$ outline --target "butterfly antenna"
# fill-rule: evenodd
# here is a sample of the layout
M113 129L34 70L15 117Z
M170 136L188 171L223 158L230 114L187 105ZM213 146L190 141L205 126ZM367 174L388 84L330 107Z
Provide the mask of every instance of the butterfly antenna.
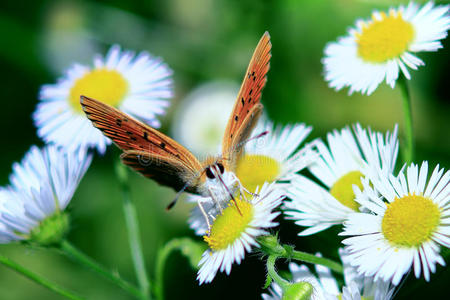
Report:
M268 134L270 132L267 130L255 136L251 137L246 140L242 142L244 144L252 140L261 138L262 137Z
M175 197L169 204L166 208L167 211L173 208L178 200L179 198L186 189L190 184L189 182L187 183L186 183L180 191L178 191Z
M241 142L229 150L228 153L232 152L242 145L246 144L246 143L259 138L263 137L269 133L269 131L267 130L255 136L248 138L248 139Z

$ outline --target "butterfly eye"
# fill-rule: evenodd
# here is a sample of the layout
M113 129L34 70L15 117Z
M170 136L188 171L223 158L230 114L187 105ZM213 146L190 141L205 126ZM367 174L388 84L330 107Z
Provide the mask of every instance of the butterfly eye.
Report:
M224 167L222 163L217 163L217 165L221 174L223 174L225 170L224 171Z
M206 176L210 179L214 179L215 177L213 173L214 172L212 172L210 167L207 167L206 170Z

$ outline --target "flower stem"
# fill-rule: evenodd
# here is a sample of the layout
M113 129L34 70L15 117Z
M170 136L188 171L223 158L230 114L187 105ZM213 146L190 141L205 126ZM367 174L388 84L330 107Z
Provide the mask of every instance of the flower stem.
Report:
M139 284L141 292L145 297L145 299L150 299L150 282L146 271L143 253L141 244L139 227L137 217L136 209L130 197L130 190L128 182L128 170L119 160L115 167L116 174L120 183L122 192L123 202L123 207L129 240L133 263Z
M157 254L156 261L155 280L153 285L155 293L157 299L162 300L164 299L164 271L166 264L168 258L173 251L179 250L183 256L185 256L189 261L192 268L197 268L200 260L205 249L205 245L189 238L177 238L171 240L165 244L162 248L160 248Z
M412 112L411 98L409 92L407 80L403 74L401 74L398 80L398 85L402 94L403 108L405 126L406 144L403 151L404 161L409 164L413 161L414 157L414 137L413 133Z
M139 299L146 299L136 287L128 282L121 278L119 274L112 273L112 272L106 269L91 258L86 255L79 250L68 241L64 239L61 243L59 248L63 253L79 263L99 274L105 278L111 281L124 290Z
M268 235L266 236L261 236L258 240L261 247L261 251L266 254L270 256L274 255L278 257L289 259L293 259L304 262L322 265L336 272L343 274L343 269L342 265L332 260L325 258L316 256L305 252L297 251L291 246L287 245L283 245L279 243L277 236Z
M278 257L277 255L270 255L267 260L266 267L267 265L267 270L270 277L284 290L288 287L289 283L288 281L284 279L276 272L275 268L275 264L276 260Z
M332 260L326 258L320 257L304 252L293 250L291 254L283 257L309 263L315 264L322 265L336 272L343 274L343 269L342 265Z
M158 251L156 263L155 278L155 286L154 286L156 297L157 299L162 300L164 299L164 269L167 259L172 251L176 250L180 246L180 242L177 240L173 240L168 242L165 246Z
M62 288L39 275L38 275L19 265L8 258L0 254L0 263L13 270L17 272L31 280L68 299L76 300L80 300L84 299L67 290Z

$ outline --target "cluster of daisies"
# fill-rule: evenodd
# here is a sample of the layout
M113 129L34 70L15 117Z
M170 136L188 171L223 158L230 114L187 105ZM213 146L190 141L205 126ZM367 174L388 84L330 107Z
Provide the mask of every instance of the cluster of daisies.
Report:
M301 123L280 127L265 119L254 130L255 134L267 131L267 135L247 142L244 154L237 163L235 175L250 193L243 194L220 210L211 202L204 207L212 222L210 228L198 207L194 208L189 220L190 227L209 245L199 263L198 280L200 284L211 282L219 271L230 275L233 263L241 263L247 253L259 247L257 238L279 224L274 220L281 214L301 227L300 236L312 235L337 225L342 225L343 247L339 251L344 267L345 285L341 290L327 267L316 266L315 275L304 265L289 264L289 269L295 282L309 282L314 288L314 296L318 299L387 299L392 297L394 289L412 268L416 277L422 276L428 281L437 264L446 265L440 254L440 246L450 247L450 174L437 166L431 171L427 163L404 165L397 159L399 148L396 125L391 132L376 132L357 124L327 133L326 141L319 139L303 144L312 128ZM103 155L111 141L95 128L83 113L79 101L80 95L86 95L109 104L155 127L160 126L157 117L163 114L172 94L171 71L163 61L144 52L137 55L113 45L105 57L95 57L91 66L73 65L56 84L44 85L40 91L38 107L33 115L39 136L48 144L40 149L33 145L20 163L14 164L9 186L0 188L0 242L25 241L48 245L59 242L68 230L70 219L65 210L92 160L92 149ZM438 50L450 27L449 6L439 6L429 3L421 7L413 3L386 12L374 12L370 20L359 20L346 37L326 46L324 59L325 79L336 89L350 87L350 92L372 93L383 80L393 87L401 71L406 78L411 78L407 67L414 69L425 63L412 53ZM263 299L281 299L284 290L274 283ZM201 201L198 196L190 196L189 201ZM209 93L208 106L215 105ZM192 109L196 119L199 111Z

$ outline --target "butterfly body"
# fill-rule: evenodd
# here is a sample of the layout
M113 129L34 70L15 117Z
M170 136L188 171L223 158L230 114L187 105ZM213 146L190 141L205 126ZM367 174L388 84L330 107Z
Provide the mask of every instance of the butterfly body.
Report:
M80 96L80 102L84 111L95 127L99 129L117 145L124 152L121 156L122 162L145 176L154 180L160 184L171 187L177 191L184 191L208 197L214 197L215 193L220 203L232 198L240 182L234 174L236 165L243 152L244 143L248 139L262 112L263 106L260 102L261 91L267 80L266 75L269 69L270 52L271 48L270 37L267 31L260 40L251 59L231 115L225 131L222 146L222 155L218 157L210 157L200 162L191 152L168 136L111 106L85 96Z

